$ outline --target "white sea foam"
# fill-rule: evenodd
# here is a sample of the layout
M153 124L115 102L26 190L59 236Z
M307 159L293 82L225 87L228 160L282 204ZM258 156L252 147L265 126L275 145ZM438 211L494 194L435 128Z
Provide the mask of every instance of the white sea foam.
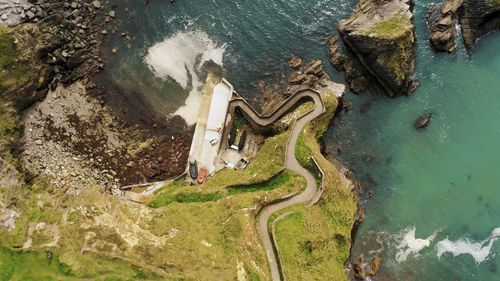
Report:
M395 257L397 262L404 262L410 254L417 255L420 251L426 247L428 247L439 231L434 232L432 235L425 239L417 238L415 237L416 231L416 226L411 227L406 229L402 232L404 233L403 238L400 243L397 247L399 249Z
M195 72L206 62L212 61L222 67L222 62L225 46L219 46L210 39L207 34L199 31L190 31L188 32L179 32L161 42L154 45L149 49L144 61L157 76L163 79L171 78L177 82L181 87L185 89L189 86L193 86L191 92L185 102L185 105L178 108L174 115L179 115L185 119L188 124L195 124L198 110L201 104L201 90L202 82ZM191 84L188 85L191 76Z
M454 257L464 254L468 254L472 256L476 262L476 263L480 263L486 260L490 256L492 247L494 243L500 236L500 227L494 229L491 234L488 238L482 241L476 242L470 240L466 238L462 238L456 241L451 241L447 238L438 242L436 245L437 255L439 258L445 253L452 253Z

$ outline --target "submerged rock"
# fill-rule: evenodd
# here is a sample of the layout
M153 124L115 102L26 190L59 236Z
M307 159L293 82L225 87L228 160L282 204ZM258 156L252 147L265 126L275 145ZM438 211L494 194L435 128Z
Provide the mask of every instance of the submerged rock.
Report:
M386 90L388 96L393 97L410 93L418 86L413 77L416 53L413 19L413 4L411 0L364 0L359 3L357 9L352 17L343 21L338 25L338 29L343 39L353 50L367 69L381 84Z
M420 117L415 121L414 125L416 129L421 130L425 128L429 125L432 114L430 113L426 113Z

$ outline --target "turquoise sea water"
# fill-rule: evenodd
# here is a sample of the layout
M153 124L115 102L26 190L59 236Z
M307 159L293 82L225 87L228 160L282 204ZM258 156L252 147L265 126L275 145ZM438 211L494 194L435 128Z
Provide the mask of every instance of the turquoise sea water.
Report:
M500 34L492 34L482 39L470 59L466 57L462 42L455 54L435 54L427 43L429 33L423 18L432 1L416 0L415 21L418 37L417 78L421 85L411 96L389 99L377 92L354 95L348 92L346 98L352 106L351 111L341 116L325 136L326 145L333 151L342 143L343 151L334 155L355 173L365 190L373 190L372 197L361 197L366 206L366 218L358 232L353 250L353 258L363 253L369 262L373 255L383 256L382 269L373 280L498 280L500 259L494 255L500 251L496 239L500 225L500 100L497 96L500 92ZM151 0L147 7L140 1L121 1L116 9L118 32L110 37L105 50L120 47L109 66L108 74L116 84L129 91L128 95L139 95L155 109L166 115L176 112L190 94L195 96L201 88L207 65L203 61L220 59L221 68L240 94L246 97L260 97L258 84L261 80L270 85L279 81L281 74L291 72L285 61L293 55L299 55L306 60L321 59L334 81L343 82L343 77L328 65L328 56L324 40L327 35L336 33L336 24L351 14L357 2L344 0L316 1L297 0L281 1L186 1L178 0L172 5L167 1ZM432 112L432 121L426 130L418 132L411 126L417 117L426 112ZM131 36L131 48L127 49L123 31ZM366 113L360 113L359 108L366 103L369 109ZM367 153L374 159L368 163L362 160ZM173 61L171 56L182 57L180 61ZM155 44L158 52L150 53ZM123 10L129 8L130 16Z

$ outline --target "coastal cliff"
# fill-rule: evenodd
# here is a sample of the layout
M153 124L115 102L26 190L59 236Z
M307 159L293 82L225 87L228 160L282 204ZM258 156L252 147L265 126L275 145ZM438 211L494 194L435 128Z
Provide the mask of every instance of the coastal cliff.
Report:
M418 86L413 77L416 55L414 26L412 21L413 17L413 3L409 0L397 0L393 1L381 0L361 0L354 14L348 19L343 21L338 25L338 29L343 39L353 50L364 65L386 90L387 96L394 97L409 94Z
M475 43L478 38L492 31L500 29L500 0L464 0L459 12L459 17L461 25L463 38L468 54L470 55L473 49Z
M427 15L427 19L430 25L431 34L429 39L431 44L436 51L445 51L450 53L454 51L457 46L455 40L457 32L456 27L457 21L461 22L462 35L468 55L470 55L478 38L490 32L500 29L500 1L496 0L481 0L477 1L465 0L447 0L440 6L436 6L431 9ZM435 13L440 10L439 16L435 17Z
M438 51L447 52L451 53L455 50L457 46L455 40L457 32L456 28L457 20L457 13L459 9L463 2L462 0L447 0L441 5L439 17L434 22L430 22L430 19L437 10L437 6L430 11L426 19L431 23L430 29L432 33L429 39L431 44L437 52Z

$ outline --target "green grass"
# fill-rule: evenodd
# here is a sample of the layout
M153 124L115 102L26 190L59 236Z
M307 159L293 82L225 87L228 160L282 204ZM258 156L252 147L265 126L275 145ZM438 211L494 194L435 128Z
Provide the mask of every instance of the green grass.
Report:
M181 203L206 202L214 202L224 197L244 193L272 190L281 186L287 185L291 180L296 178L297 176L285 171L265 182L247 185L240 185L227 187L224 192L204 193L194 192L184 193L184 192L173 194L166 190L173 190L167 187L161 196L157 197L148 204L151 207L156 208L168 205L174 202ZM168 186L176 185L174 184L169 184Z
M357 207L357 199L350 189L341 182L339 173L333 165L322 156L317 139L322 136L335 112L338 102L332 93L324 92L322 96L327 112L309 123L299 137L295 153L299 163L316 175L318 171L310 156L314 157L325 174L325 190L322 197L316 205L309 207L302 205L292 206L272 215L268 223L270 226L275 218L288 211L295 212L276 223L276 238L282 259L287 280L347 280L344 271L344 263L348 258L350 247L350 233L352 228Z
M46 254L42 252L30 251L14 251L1 247L0 248L0 277L2 281L15 280L79 280L76 278L66 274L64 265L58 262L57 257L55 257L51 260L48 259Z
M13 30L7 27L0 26L0 50L2 50L0 53L0 70L6 70L4 71L0 71L0 93L9 87L15 85L21 85L27 82L29 78L27 72L27 63L24 61L18 61L19 52L16 49L15 41L15 37L10 33Z
M381 21L376 23L375 26L368 31L367 34L375 34L380 37L385 38L391 38L398 37L406 33L409 28L410 30L412 25L410 18L406 17L403 13L406 11L400 10L395 16L387 20Z
M42 251L32 251L10 250L0 246L0 281L20 280L24 281L53 280L59 280L63 281L70 280L82 280L82 276L78 276L71 273L71 269L65 264L60 262L57 250L52 250L55 252L52 259L48 258L46 253ZM140 270L124 263L114 260L112 262L116 268L120 268L121 270L117 270L115 274L104 272L109 263L99 258L94 258L98 264L102 266L101 270L104 274L95 276L92 280L158 280L157 276L146 274Z
M21 190L6 189L1 196L8 200L14 196L18 199L15 211L21 214L13 231L9 233L0 230L0 245L10 248L0 254L0 273L5 275L6 280L30 280L34 277L50 280L148 280L152 279L185 280L236 280L238 263L242 263L249 280L269 280L267 256L260 245L260 238L255 225L259 210L268 203L287 194L300 192L305 186L305 178L283 169L285 147L290 133L286 131L280 135L268 138L255 158L244 171L225 169L219 172L205 184L197 186L186 186L185 182L179 181L168 184L155 194L156 209L111 196L98 187L88 187L81 190L78 196L70 196L47 185L42 181L37 181ZM350 230L350 204L352 197L341 197L342 192L333 187L331 192L325 192L324 201L311 208L293 206L304 221L315 222L311 225L295 223L296 238L289 249L293 249L293 243L301 245L310 240L320 258L331 262L318 262L306 268L306 272L318 272L313 276L334 276L330 273L341 268L342 261L349 249L347 244L339 244L328 237L345 237ZM54 259L49 264L40 247L29 252L12 250L24 244L29 222L42 222L58 225L61 237L54 251ZM310 123L301 141L315 157L319 150L315 137L322 134L322 128L327 128L331 111ZM297 260L308 262L306 253L299 247L299 252L288 251L288 256L297 255ZM85 243L97 249L98 253L82 250ZM333 171L328 178L330 186L336 187ZM36 244L46 243L45 236L35 237ZM329 109L337 101L328 99L325 103ZM317 241L329 241L323 251ZM67 224L61 224L63 213L67 213ZM88 234L95 235L87 241ZM304 271L298 267L290 270Z
M387 66L391 69L394 80L397 84L399 84L404 81L405 75L410 72L409 65L407 61L412 51L413 34L410 32L409 36L401 39L397 42L394 42L394 44L396 51L382 53L377 59L377 62L383 65Z
M301 166L302 166L310 171L314 171L313 175L314 174L316 175L318 171L317 170L315 165L311 157L312 155L312 151L310 147L306 145L306 141L305 136L303 130L299 135L296 146L295 152L295 156Z
M16 158L12 155L11 150L20 137L21 134L19 124L18 126L19 120L15 112L11 107L0 101L0 155L4 160L13 165L17 167L18 163Z
M171 183L161 189L149 203L151 207L156 207L164 206L176 201L174 198L176 194L181 192L185 194L196 193L214 193L227 194L227 188L247 185L245 186L266 182L279 173L283 169L284 163L285 148L289 135L288 131L278 135L268 138L257 154L244 171L229 169L223 169L219 171L211 178L203 184L198 186L185 186L181 189L177 188ZM214 201L219 196L224 197L220 195L214 196ZM189 195L188 198L196 198Z
M281 258L284 264L285 273L287 280L347 280L343 269L343 265L349 254L349 240L346 242L344 237L338 233L331 223L331 219L319 208L309 208L302 206L294 208L294 213L287 216L276 223L276 228L275 232Z

